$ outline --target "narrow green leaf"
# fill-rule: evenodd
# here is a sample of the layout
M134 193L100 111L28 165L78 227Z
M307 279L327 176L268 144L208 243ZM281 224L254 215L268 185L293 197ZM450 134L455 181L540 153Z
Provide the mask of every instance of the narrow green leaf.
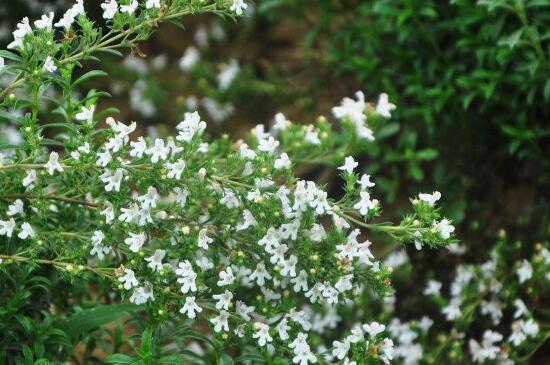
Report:
M136 361L136 358L123 354L112 354L107 357L104 361L105 363L110 364L131 364Z
M71 337L75 337L93 330L101 326L114 321L129 313L138 311L143 308L140 306L129 304L114 304L110 305L105 305L96 307L91 309L87 309L77 313L68 318L57 326Z
M107 76L108 75L105 71L99 70L92 70L79 77L72 85L74 87L83 82L88 80L92 78L99 77Z

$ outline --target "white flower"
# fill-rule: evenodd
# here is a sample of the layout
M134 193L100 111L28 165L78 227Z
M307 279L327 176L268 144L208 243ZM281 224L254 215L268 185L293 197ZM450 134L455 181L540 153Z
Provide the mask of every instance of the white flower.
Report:
M252 319L251 318L250 314L254 312L255 307L253 306L247 306L244 302L240 301L236 301L236 307L235 311L242 319L246 321L250 321Z
M282 341L286 341L290 338L288 332L291 328L288 324L288 320L284 317L277 325L275 328L277 330L279 337Z
M437 191L436 191L431 194L427 194L423 193L419 194L419 199L430 206L434 206L437 201L440 200L441 196L441 193Z
M72 25L77 16L82 14L84 16L85 12L83 4L83 0L77 0L76 4L75 4L64 14L63 18L58 21L54 26L56 27L65 28L67 31Z
M296 364L302 365L306 365L310 363L316 363L317 359L311 351L309 346L306 341L307 335L303 333L298 333L298 334L295 340L289 344L289 347L294 350L294 354L293 361Z
M262 139L259 141L258 150L269 153L273 153L279 145L279 141L276 140L271 136L270 135L268 139Z
M186 294L190 291L195 292L197 291L196 282L196 278L197 276L195 272L191 272L190 274L184 277L180 277L177 281L181 284L181 288L180 289L182 293Z
M118 281L122 283L124 283L124 289L128 290L139 285L139 284L136 278L133 270L126 268L124 270L125 275L119 278Z
M206 122L202 121L198 112L191 113L185 113L184 120L175 127L180 131L176 139L181 141L190 142L194 136L196 134L200 135L205 130L206 126Z
M228 318L229 320L229 313L223 310L219 312L219 315L209 320L213 325L214 323L214 331L217 333L223 331L221 330L228 331L229 331Z
M145 261L150 262L147 266L151 268L154 271L158 271L162 270L163 266L163 265L162 261L166 254L166 251L161 249L156 249L153 255L145 258Z
M116 0L106 0L105 2L101 4L101 8L104 10L103 17L105 19L113 19L115 14L118 10L118 4Z
M379 97L378 102L376 108L376 113L380 115L385 118L391 118L391 111L395 110L396 109L396 105L389 102L389 99L387 93L383 93L379 95Z
M254 150L250 149L248 145L246 143L242 143L239 147L239 152L241 156L242 157L249 160L253 160L256 156L256 152Z
M200 59L200 54L199 50L195 47L193 46L189 46L185 51L184 55L182 57L179 62L179 66L182 71L187 71L193 68L193 67Z
M258 223L252 214L247 208L243 212L243 221L237 225L236 230L239 231L248 229L249 227L256 226Z
M350 348L350 342L346 340L342 342L338 341L333 341L332 345L333 347L332 351L332 355L340 360L342 360L347 354Z
M353 280L353 274L348 274L348 275L341 276L334 286L336 290L341 293L348 291L352 289L353 289L352 278Z
M285 169L290 167L291 166L291 162L287 153L283 152L278 159L275 160L274 164L274 168L277 169Z
M498 342L502 340L502 334L488 330L484 332L482 341L481 345L476 341L472 339L470 340L469 345L470 352L474 361L478 363L483 363L487 360L495 360L500 351L500 347L494 343Z
M345 158L344 165L338 167L339 170L344 171L350 174L352 174L354 170L358 165L358 161L357 163L352 156L349 156Z
M529 261L528 261L524 259L522 262L521 266L517 269L517 274L519 281L520 285L521 284L528 280L532 278L533 274L533 270L532 266Z
M389 364L392 359L393 359L394 353L394 344L392 340L388 338L385 338L383 342L382 346L380 349L381 351L380 358L385 364Z
M105 201L106 208L100 212L100 216L101 215L105 216L105 222L106 224L110 224L115 218L115 215L114 210L112 205L113 204L108 201Z
M32 189L34 188L34 184L36 183L37 179L37 175L36 170L28 170L26 175L22 182L22 184L25 188Z
M146 280L144 287L137 287L134 291L132 295L129 299L129 301L137 305L143 304L147 302L149 300L154 300L153 287L151 283L147 281Z
M185 161L179 158L176 162L172 163L166 162L165 166L168 170L167 177L173 179L180 180L183 172L186 165Z
M235 277L231 268L232 267L227 267L226 269L219 272L219 276L220 280L217 283L218 286L224 286L233 284L235 281Z
M146 8L148 9L155 8L160 8L160 0L147 0L146 4Z
M96 165L100 166L105 167L112 161L112 156L109 150L105 149L103 152L99 152L95 155L99 158L96 161Z
M15 219L11 218L10 219L6 221L0 220L0 235L4 235L8 237L8 238L12 237L13 231L16 225Z
M85 121L89 124L92 124L93 120L93 118L96 107L95 105L91 105L88 109L88 107L82 106L81 111L75 115L75 119L81 121Z
M460 307L461 302L460 298L454 297L456 298L452 298L450 302L447 306L442 309L442 313L443 313L448 321L452 321L462 316L462 313Z
M151 161L152 163L156 163L160 160L166 160L170 151L171 150L167 147L166 147L163 139L158 138L156 138L153 146L145 151L146 155L151 155Z
M120 11L123 13L134 14L134 13L137 9L139 5L138 1L136 0L131 0L129 4L127 5L121 5L120 7Z
M455 227L451 225L448 219L444 218L439 222L433 222L433 227L439 232L440 236L444 239L448 239L455 230Z
M212 297L217 300L216 305L215 305L217 309L222 310L220 309L228 310L231 304L231 300L233 299L233 295L234 294L227 290L222 294L213 295Z
M363 174L361 178L358 182L358 183L361 187L362 190L365 190L371 187L375 186L375 183L370 181L371 176L369 175Z
M0 72L5 66L5 59L2 57L0 57Z
M141 158L146 151L147 150L147 146L145 140L141 136L134 142L134 141L130 142L130 144L132 148L130 151L130 156L135 157Z
M37 29L44 29L48 31L52 30L54 14L53 12L49 12L47 15L43 14L40 20L36 20L34 23Z
M218 82L218 86L220 90L224 90L228 88L231 84L240 71L240 67L238 61L232 58L228 64L223 65L221 72L218 74L217 78Z
M111 247L107 246L104 246L102 243L105 237L104 233L102 231L96 230L93 234L91 238L92 243L93 247L91 251L90 252L91 255L97 255L98 259L102 259L106 256L105 255L111 252Z
M334 116L339 119L347 118L355 124L357 133L359 137L370 140L374 140L373 131L367 127L365 123L367 118L364 112L366 105L363 93L359 91L356 93L357 101L350 98L344 98L340 106L332 108L332 111Z
M198 236L198 244L197 242L198 247L202 248L206 250L207 250L209 246L207 245L213 242L213 239L207 236L207 230L208 229L204 228L200 230Z
M426 287L423 291L424 295L440 295L440 291L442 286L441 282L435 280L429 279Z
M202 312L202 308L196 304L195 297L193 296L187 296L186 299L185 303L181 309L180 308L180 313L186 313L187 317L191 319L197 318L196 317L196 313L198 313Z
M106 184L104 188L106 192L110 192L113 190L120 191L120 186L124 175L125 169L119 168L114 171L110 170L106 170L100 177L101 181Z
M16 236L23 240L29 238L29 237L32 238L35 236L34 230L30 224L26 222L24 222L21 226L21 232Z
M134 234L136 233L129 233L130 237L126 238L124 242L129 246L130 251L134 252L138 252L141 248L145 242L147 237L144 233L140 233Z
M21 22L17 24L17 28L13 33L14 41L10 43L7 47L8 49L12 49L18 47L22 47L24 38L26 35L32 33L32 29L30 26L28 17L24 17Z
M256 266L256 267L255 271L248 277L252 281L256 281L257 286L263 287L265 284L266 279L271 281L272 277L266 269L265 264L264 262L259 262Z
M263 347L264 346L268 343L271 343L273 340L269 333L269 326L266 324L259 322L255 322L254 325L255 330L256 328L256 332L254 332L252 337L255 339L258 339L258 344Z
M274 118L272 128L275 131L282 131L286 129L289 125L291 123L287 119L283 113L277 113Z
M17 199L13 204L9 205L8 210L7 212L8 216L14 216L20 214L22 214L24 211L24 204L22 200L21 199Z
M373 323L363 325L362 328L370 337L374 337L381 333L385 331L386 326L377 322L371 322Z
M246 8L247 10L248 4L245 3L244 0L233 0L233 2L231 6L230 5L230 10L234 12L238 15L241 16Z
M63 168L59 163L59 154L54 151L50 153L49 160L45 165L44 167L47 169L49 174L53 175L56 170L60 172L63 172Z
M529 313L529 312L525 304L521 299L518 298L514 300L514 303L513 303L516 308L516 310L514 314L514 318L519 318Z
M361 215L366 216L369 212L370 211L376 208L378 204L378 200L377 199L373 199L371 200L369 192L363 191L361 192L360 193L360 201L356 203L353 207L353 208L358 210Z

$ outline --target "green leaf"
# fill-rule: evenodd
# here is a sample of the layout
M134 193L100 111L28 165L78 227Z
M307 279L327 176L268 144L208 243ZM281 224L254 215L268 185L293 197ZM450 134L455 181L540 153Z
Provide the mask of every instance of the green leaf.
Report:
M107 76L108 75L105 71L99 70L92 70L79 77L73 84L72 86L74 87L83 82L88 80L92 78L99 77Z
M221 355L220 362L221 365L233 365L234 363L233 359L227 354L225 353Z
M142 351L146 353L150 353L152 348L153 342L153 332L152 328L148 327L144 331L141 338L141 346Z
M1 57L12 60L17 62L21 62L22 61L21 57L11 52L4 50L0 50L0 57Z
M82 334L87 333L101 326L114 321L129 313L141 310L144 307L131 304L114 304L110 305L104 305L95 307L95 308L83 310L71 316L57 326L71 337L76 337Z
M421 160L431 160L437 157L438 155L438 151L434 149L428 148L416 152L416 157Z
M136 358L123 354L112 354L107 357L104 361L105 363L110 364L131 364L136 361Z
M40 131L50 128L63 128L68 129L77 134L79 133L79 128L73 124L65 123L48 123L50 124L45 124L40 126L38 129Z
M185 364L185 363L182 359L175 355L168 355L160 358L158 361L159 364Z
M512 49L517 45L520 40L524 30L525 29L521 28L516 31L509 35L509 36L501 38L498 42L498 45L503 45L507 46L511 49Z
M0 151L12 149L24 149L24 147L20 145L8 144L1 144L0 147Z

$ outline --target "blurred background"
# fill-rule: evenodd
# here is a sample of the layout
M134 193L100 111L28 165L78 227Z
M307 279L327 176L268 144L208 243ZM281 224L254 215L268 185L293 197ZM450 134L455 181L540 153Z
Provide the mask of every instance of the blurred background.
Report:
M374 175L378 194L387 202L385 217L400 215L410 196L436 188L443 193L442 206L445 214L454 220L462 247L468 248L464 256L450 255L448 251L421 251L408 256L416 266L406 281L395 283L398 293L414 293L415 276L422 277L424 268L445 274L446 265L461 260L477 262L487 258L497 233L506 234L509 240L522 242L525 251L532 250L536 242L547 240L550 231L550 0L462 0L261 0L249 6L247 16L237 21L211 16L183 18L186 30L171 24L163 25L150 40L125 53L124 58L105 58L101 67L113 77L94 80L82 88L106 90L113 96L102 100L99 109L118 108L120 121L136 120L141 128L153 134L166 135L181 120L184 112L198 110L208 123L213 134L229 133L235 141L258 123L269 124L278 111L295 123L311 123L320 115L330 116L331 107L358 90L365 91L368 100L376 100L380 92L386 92L398 107L391 120L376 132L377 140L366 147L360 162L366 172ZM0 2L0 41L4 49L21 17L32 14L36 17L51 9L59 13L69 5L69 1L20 0ZM338 194L333 173L318 167L302 171L303 175L314 175ZM85 6L90 18L102 23L99 0L85 0ZM401 302L407 309L401 317L415 317L424 308L412 305L406 299Z

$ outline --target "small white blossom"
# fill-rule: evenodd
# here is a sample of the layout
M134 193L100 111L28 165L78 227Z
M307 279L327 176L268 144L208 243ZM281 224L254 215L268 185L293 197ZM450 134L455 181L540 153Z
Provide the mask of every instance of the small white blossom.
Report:
M182 57L179 62L179 66L182 71L188 71L194 67L198 62L200 59L200 54L199 50L195 47L193 46L189 46L185 51L184 55Z
M13 232L13 231L16 226L16 221L12 218L10 218L10 219L6 221L0 220L0 235L4 235L11 239Z
M153 255L149 257L145 257L145 261L149 262L147 266L156 272L162 270L163 266L163 265L162 261L166 254L166 251L161 249L156 249Z
M253 334L252 338L258 339L258 344L263 347L264 346L268 343L271 343L273 340L269 333L269 326L263 323L259 322L255 322L253 327L257 330Z
M358 161L357 163L352 156L349 156L345 158L345 161L343 166L338 167L339 170L352 174L354 170L358 165Z
M101 8L103 9L103 18L106 19L113 19L118 10L118 4L116 0L106 0L105 2L101 4Z
M147 0L146 4L146 8L149 9L156 8L160 8L160 0Z
M290 168L291 166L291 162L288 155L286 155L288 154L283 152L278 159L275 160L274 164L274 168L277 169L283 169Z
M24 211L24 204L22 200L20 199L16 199L14 203L8 206L8 210L7 212L8 216L16 216L14 215L22 214Z
M379 97L378 102L376 108L376 113L380 115L385 118L391 118L391 111L395 110L396 109L396 105L389 102L389 98L387 94L383 93L379 95Z
M219 272L219 276L220 280L217 283L218 286L225 286L233 284L235 281L235 277L231 268L232 267L227 267L226 269Z
M209 320L213 325L214 323L214 331L217 333L222 331L229 331L229 326L228 321L229 317L229 313L223 310L219 312L219 315Z
M136 278L133 270L126 268L124 270L125 275L119 278L118 281L124 284L124 289L128 290L139 285L139 284Z
M82 106L81 111L75 115L75 119L80 121L84 121L89 124L92 124L93 120L93 118L96 107L95 105L92 105L89 107Z
M238 15L241 16L246 8L247 10L248 4L245 3L244 0L233 0L233 2L231 6L230 5L230 10L234 12Z
M517 269L517 274L519 281L520 285L526 281L532 278L533 274L533 270L532 266L529 261L528 261L524 259L522 262L521 266Z
M441 196L441 193L437 191L436 191L431 194L427 194L423 193L419 194L419 199L430 206L434 206L437 201L440 200Z
M44 167L47 169L49 174L53 175L55 171L63 172L63 167L60 165L59 160L59 154L54 151L50 153L49 160L45 165Z
M134 14L137 9L139 5L138 1L136 0L131 0L129 4L120 6L120 11L123 13Z
M181 176L185 168L186 164L184 160L180 159L179 158L176 162L172 163L167 162L165 165L168 171L167 176L169 178L179 180L181 179Z
M185 313L186 314L188 318L192 319L196 318L196 314L202 312L202 308L196 304L196 300L194 296L187 296L186 299L185 303L181 309L180 308L180 313L184 314Z
M145 242L147 237L144 233L129 233L130 237L125 239L125 243L129 246L130 251L135 252L139 252L141 248Z
M445 219L443 219L439 222L435 222L434 220L433 226L439 233L442 239L449 239L451 235L455 230L455 227L450 224L449 220Z
M43 14L40 19L35 21L34 23L37 29L43 29L48 31L52 30L54 14L53 12L49 12L47 15Z

